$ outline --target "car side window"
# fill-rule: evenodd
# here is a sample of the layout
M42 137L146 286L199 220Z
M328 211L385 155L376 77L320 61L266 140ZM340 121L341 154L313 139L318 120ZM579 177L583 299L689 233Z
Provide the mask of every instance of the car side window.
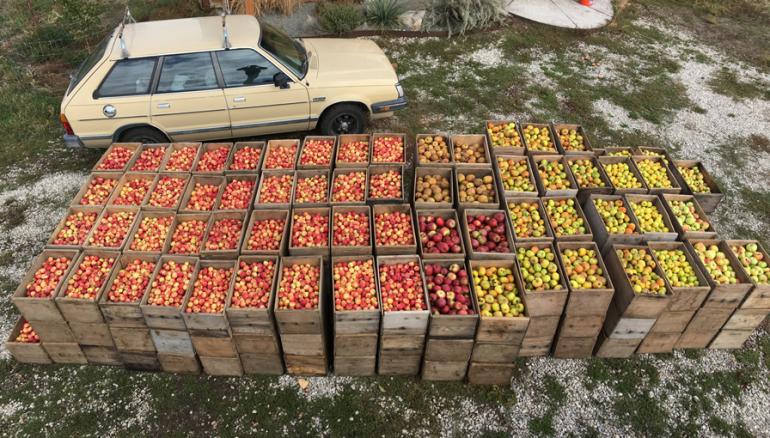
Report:
M275 74L281 72L273 64L257 52L251 49L234 49L225 51L216 52L219 64L224 78L225 86L230 87L251 86L269 84L273 84L273 78Z
M157 93L192 91L214 89L219 87L210 54L206 53L197 53L166 56L164 59L157 89Z
M109 97L148 94L156 61L156 58L141 58L139 59L126 59L118 61L110 71L102 83L97 91L97 97Z

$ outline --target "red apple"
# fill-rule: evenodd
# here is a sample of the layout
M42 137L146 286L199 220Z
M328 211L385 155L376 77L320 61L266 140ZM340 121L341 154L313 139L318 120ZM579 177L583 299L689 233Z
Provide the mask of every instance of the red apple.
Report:
M209 211L213 209L219 189L219 186L215 184L210 184L196 183L191 193L186 206L185 207L186 210L204 211Z
M285 203L287 204L291 202L291 197L292 187L294 183L294 176L290 174L284 174L282 175L274 175L264 176L261 185L260 191L257 198L259 203L265 204L276 203Z
M280 219L264 219L260 220L255 220L250 231L247 244L247 250L256 251L274 251L279 250L285 226L286 226L286 220Z
M142 299L155 267L156 263L135 259L118 271L109 291L107 297L109 302L126 303L131 303L138 302Z
M468 229L472 249L477 252L485 252L508 253L512 252L508 242L505 225L505 214L501 212L497 212L489 215L482 214L474 215L467 215Z
M328 199L328 178L326 174L320 174L307 177L298 178L295 193L295 203L325 203Z
M167 147L148 147L143 149L139 156L130 169L132 171L155 171L159 170L162 160L166 153Z
M139 178L126 181L121 187L117 197L113 201L113 205L123 205L140 206L142 203L146 194L149 190L153 180L146 178Z
M84 212L80 211L68 215L62 227L53 240L53 244L58 245L80 245L84 243L87 235L93 227L96 221L98 214L95 212Z
M237 249L241 236L241 232L243 225L243 221L238 219L222 219L213 223L208 235L208 238L205 243L206 250L226 250Z
M159 217L147 217L143 218L139 225L129 248L134 251L153 252L162 250L170 228L174 218L173 216L163 216Z
M415 262L380 265L379 270L379 277L384 311L402 311L425 310L426 306L424 295L423 283L420 271L419 263Z
M335 263L333 270L335 307L337 311L378 310L378 302L375 283L373 259L366 260L358 260Z
M200 220L186 220L178 223L171 240L169 254L198 254L200 250L200 246L203 239L206 226L206 221Z
M206 266L208 267L201 267L194 282L193 291L191 296L187 303L185 313L222 313L224 310L226 299L233 272L233 268Z
M332 202L365 202L365 197L366 171L352 171L348 173L338 173L334 179L332 189Z
M294 167L298 148L297 144L283 145L273 144L269 146L267 156L265 157L264 168L267 169L293 169Z
M125 239L134 221L136 213L128 211L118 211L114 212L107 212L96 225L88 241L89 246L109 247L113 248L121 246Z
M383 136L374 139L373 143L372 162L376 163L391 162L404 162L404 144L403 139L399 136Z
M64 296L79 299L94 300L107 279L111 269L115 261L114 257L102 257L94 255L86 255L75 269L75 273L70 278L65 289Z
M220 146L205 151L201 156L196 166L196 170L202 172L215 172L222 171L225 166L230 150L229 146Z
M331 164L334 144L334 140L328 139L310 139L305 142L299 161L301 165L318 165L327 166Z
M14 340L14 342L25 343L39 343L41 340L28 321L24 320L20 332Z
M255 181L247 179L236 179L229 182L225 188L220 202L219 209L222 210L245 210L249 208L251 201L252 193L256 184Z
M373 174L370 176L369 195L369 199L398 199L402 197L402 177L400 172L396 170L392 170L379 174Z
M327 214L303 212L299 213L295 211L293 217L293 226L291 232L291 246L296 248L301 247L325 247L329 245L328 239L329 231L329 219Z
M370 231L368 215L362 212L334 212L334 218L333 241L333 246L368 246L370 243Z
M184 178L164 176L159 178L150 196L148 203L149 206L167 208L175 208L183 193L187 181Z
M68 269L72 260L66 257L48 257L36 271L33 275L32 279L27 285L25 289L25 296L33 298L50 298L53 294L63 278L67 269Z
M234 153L233 160L229 167L229 170L257 170L257 169L261 155L261 148L246 146L239 149Z
M120 170L124 169L130 160L134 152L134 150L124 147L118 146L110 149L108 153L97 168L97 170Z
M412 223L410 214L396 211L395 212L383 213L375 215L375 230L376 242L378 246L387 246L410 245L414 244Z
M236 308L254 308L263 309L268 307L273 283L273 279L276 269L274 260L265 260L250 263L242 261L239 264L236 280L235 280L231 302L231 307Z
M114 189L117 185L118 179L106 178L99 176L91 177L87 188L79 203L81 205L104 205Z
M344 143L339 146L337 161L347 163L357 163L368 164L369 158L369 143L365 141L351 141L353 142Z
M148 305L177 307L181 306L184 297L191 280L194 264L187 262L180 263L175 261L169 260L162 265L152 282L148 298Z
M170 154L165 166L165 171L178 171L187 172L191 171L193 164L198 153L198 146L186 146L181 148L173 150Z
M319 266L315 266L310 264L296 264L289 266L284 266L281 273L281 280L278 287L277 296L277 305L278 309L300 310L305 309L316 309L319 305L320 292L319 288L320 270Z
M423 252L431 254L457 254L462 252L461 239L458 225L455 219L451 218L447 219L431 215L418 215L418 222L419 234Z
M432 313L446 315L472 315L476 313L473 307L472 299L470 295L470 286L468 273L461 262L451 264L447 267L437 264L425 264L424 270Z

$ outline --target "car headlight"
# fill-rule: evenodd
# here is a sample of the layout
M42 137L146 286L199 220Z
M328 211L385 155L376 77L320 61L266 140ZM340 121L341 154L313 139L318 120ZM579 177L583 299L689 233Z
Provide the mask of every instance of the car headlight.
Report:
M398 82L395 86L398 94L399 99L400 98L404 97L404 91L402 85L399 83Z

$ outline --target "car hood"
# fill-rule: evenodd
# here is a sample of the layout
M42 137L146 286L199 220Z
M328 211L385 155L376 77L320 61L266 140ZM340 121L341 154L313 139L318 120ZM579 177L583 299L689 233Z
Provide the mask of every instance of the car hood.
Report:
M324 86L329 85L339 86L372 85L394 85L398 80L396 73L391 63L380 47L372 41L359 39L345 39L324 38L320 39L302 39L311 53L310 68L316 71L308 76L315 81L312 85Z

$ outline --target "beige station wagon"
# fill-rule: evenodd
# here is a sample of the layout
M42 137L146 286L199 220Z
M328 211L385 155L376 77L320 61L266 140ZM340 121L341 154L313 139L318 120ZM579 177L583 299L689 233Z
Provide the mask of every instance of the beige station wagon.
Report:
M244 14L149 22L125 22L116 28L82 64L73 77L61 105L61 122L66 132L65 143L71 146L105 147L114 142L161 143L171 141L210 140L319 129L327 135L363 132L369 118L384 118L408 104L392 65L381 49L370 40L313 38L293 39L274 27Z

